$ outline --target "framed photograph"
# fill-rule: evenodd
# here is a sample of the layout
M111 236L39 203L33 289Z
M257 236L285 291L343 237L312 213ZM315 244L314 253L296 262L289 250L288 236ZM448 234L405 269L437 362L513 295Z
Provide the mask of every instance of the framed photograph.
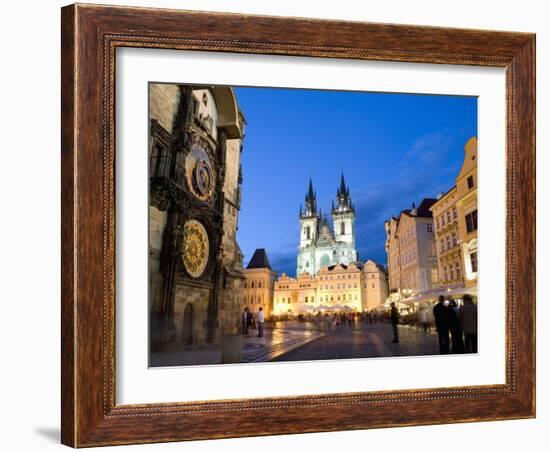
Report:
M535 417L535 38L534 34L75 4L62 9L62 443L79 447L524 418Z

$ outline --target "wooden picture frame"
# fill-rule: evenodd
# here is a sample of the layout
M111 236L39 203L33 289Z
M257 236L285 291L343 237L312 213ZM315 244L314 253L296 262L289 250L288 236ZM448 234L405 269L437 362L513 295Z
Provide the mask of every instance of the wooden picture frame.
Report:
M76 447L328 431L535 417L535 38L534 34L320 20L253 16L154 9L77 5L62 8L62 420L62 443ZM138 47L299 56L503 67L506 71L506 208L506 383L499 385L333 394L309 396L119 406L115 402L115 133L115 50L119 47Z

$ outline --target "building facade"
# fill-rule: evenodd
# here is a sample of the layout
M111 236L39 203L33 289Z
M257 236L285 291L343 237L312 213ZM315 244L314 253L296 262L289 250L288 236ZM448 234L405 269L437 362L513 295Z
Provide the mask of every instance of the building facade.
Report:
M462 254L464 282L467 288L471 288L477 285L478 275L478 222L477 189L478 184L477 173L477 162L478 142L477 137L472 137L467 142L464 149L465 152L463 165L456 180L457 199L456 203L458 219L458 236Z
M240 308L242 301L242 254L236 241L241 184L240 157L244 134L245 120L239 109L233 90L227 87L194 87L187 85L163 84L149 84L150 133L149 138L150 159L149 172L150 180L149 217L150 349L152 353L175 352L194 354L194 362L239 362L241 346L234 338L239 337Z
M328 219L317 207L317 200L311 179L305 198L304 210L300 205L300 234L299 251L297 259L297 276L305 272L314 276L324 267L340 264L346 265L358 261L358 255L355 245L355 210L352 203L349 189L346 185L342 174L336 197L336 204L332 204L331 214L333 222L333 228L331 229Z
M461 249L459 242L459 220L457 204L458 197L456 185L446 193L439 197L430 209L433 214L434 223L436 238L436 249L438 261L439 286L450 286L463 284L463 263Z
M436 200L426 197L417 208L414 204L412 209L402 211L397 218L393 217L385 222L386 238L386 249L388 261L389 285L390 293L405 297L412 293L428 290L436 286L439 282L435 244L434 224L430 208Z
M254 313L257 313L261 307L266 317L271 317L273 309L273 304L274 282L278 274L272 270L265 249L256 249L248 265L243 271L245 278L243 286L243 302L242 309L247 308Z
M386 300L388 292L386 273L384 267L370 260L365 263L340 264L321 268L314 277L305 271L294 279L283 273L274 286L274 308L273 313L277 315L287 314L291 315L332 311L349 310L359 312L369 310L381 304Z

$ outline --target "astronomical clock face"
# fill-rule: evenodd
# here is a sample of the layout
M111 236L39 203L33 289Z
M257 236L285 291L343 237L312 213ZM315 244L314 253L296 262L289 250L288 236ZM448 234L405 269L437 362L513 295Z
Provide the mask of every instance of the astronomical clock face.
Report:
M192 277L197 278L202 275L208 263L209 249L209 240L207 232L203 225L199 222L195 220L190 220L185 223L183 241L183 262L187 271Z
M193 194L198 198L204 201L209 200L212 196L215 185L215 177L210 157L207 151L199 145L195 143L187 156L185 162L187 184Z

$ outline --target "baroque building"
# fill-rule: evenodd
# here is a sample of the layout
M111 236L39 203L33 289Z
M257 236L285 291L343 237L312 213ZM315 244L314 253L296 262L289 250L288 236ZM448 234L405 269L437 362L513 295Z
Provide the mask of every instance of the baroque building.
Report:
M261 307L266 317L270 317L273 309L273 300L274 284L277 274L271 267L269 261L266 251L263 249L256 249L246 268L243 271L245 278L243 285L243 304L242 309L247 308L254 313L257 313Z
M459 242L462 250L462 259L464 271L464 281L467 288L472 288L477 285L478 275L478 222L477 189L478 184L477 175L477 162L478 142L477 137L472 137L466 142L464 150L465 152L463 165L456 180L457 198L456 204L459 218L458 227Z
M456 205L457 197L457 192L456 185L446 193L440 196L430 209L433 214L436 238L435 242L438 262L439 286L448 286L462 284L464 275L459 241L458 224L458 210Z
M239 326L243 276L242 269L242 255L236 240L242 178L240 164L245 122L232 89L228 87L195 87L181 84L149 84L149 188L149 285L151 365L162 365L165 352L177 357L176 361L169 364L239 362L242 348Z
M389 287L390 293L395 294L399 297L407 296L411 293L428 290L437 286L439 280L438 273L433 218L430 208L437 200L426 197L417 208L413 203L412 209L403 210L398 217L393 217L385 222L386 238L386 248L388 263Z
M297 276L306 272L315 277L321 268L341 264L348 264L357 262L358 256L355 246L355 209L352 203L349 189L346 185L343 173L336 196L336 205L333 201L331 212L333 228L331 229L328 219L317 207L316 193L313 188L313 184L310 178L308 190L305 197L304 209L300 206L299 218L300 222L300 234L299 251L297 259Z
M323 267L313 276L306 272L301 273L295 279L283 273L275 283L274 290L274 315L287 314L294 315L299 314L347 310L361 312L369 310L383 304L388 295L388 291L386 271L381 265L370 260L363 264L358 262L349 264L340 264Z
M472 137L467 142L464 148L464 161L456 180L456 184L449 191L438 198L431 208L434 217L440 284L446 286L462 284L471 289L477 282L477 262L478 258L477 243L477 137Z

